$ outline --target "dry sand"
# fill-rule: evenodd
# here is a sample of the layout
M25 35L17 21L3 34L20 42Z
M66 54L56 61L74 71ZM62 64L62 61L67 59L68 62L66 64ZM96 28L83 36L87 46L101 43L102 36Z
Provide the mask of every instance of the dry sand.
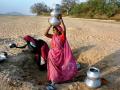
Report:
M104 85L100 88L97 89L100 90L120 90L120 24L119 22L102 20L98 20L82 19L65 17L64 19L67 29L67 37L71 47L73 51L74 56L76 57L77 61L81 63L83 71L85 71L84 69L85 69L91 66L95 66L101 69L101 76L108 80L110 82L106 85ZM48 21L48 17L28 16L22 16L24 17L16 16L0 16L0 51L7 51L10 56L14 55L14 56L21 52L21 50L17 49L9 49L7 45L12 41L13 41L17 42L20 46L23 42L22 37L25 35L31 35L44 40L49 44L50 43L50 39L49 39L44 36L45 29L49 26ZM79 80L81 79L79 77L77 82L60 85L57 86L59 90L91 90L84 85L83 80ZM82 75L83 72L78 73ZM22 90L26 90L28 89L24 89ZM29 89L27 90L31 90L33 89Z

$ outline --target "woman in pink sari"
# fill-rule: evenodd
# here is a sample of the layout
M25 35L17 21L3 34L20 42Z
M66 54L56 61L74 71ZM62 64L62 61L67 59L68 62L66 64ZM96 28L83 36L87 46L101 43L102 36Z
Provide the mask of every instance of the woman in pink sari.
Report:
M48 62L47 66L48 70L48 75L47 73L48 80L52 82L52 84L56 83L60 83L70 80L72 80L75 76L77 72L77 67L75 58L74 58L71 50L69 45L67 41L66 34L66 29L65 25L61 16L60 17L61 23L61 27L60 25L56 26L53 27L53 34L49 34L49 31L52 26L50 25L45 33L45 37L46 35L47 37L52 39L51 42L51 48L48 54Z

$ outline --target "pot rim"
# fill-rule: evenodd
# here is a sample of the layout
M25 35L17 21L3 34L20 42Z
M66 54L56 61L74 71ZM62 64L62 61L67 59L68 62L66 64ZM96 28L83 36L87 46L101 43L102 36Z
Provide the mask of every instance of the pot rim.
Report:
M101 72L99 71L101 70L95 67L91 67L90 66L89 71L92 72L91 69L97 70L97 72Z

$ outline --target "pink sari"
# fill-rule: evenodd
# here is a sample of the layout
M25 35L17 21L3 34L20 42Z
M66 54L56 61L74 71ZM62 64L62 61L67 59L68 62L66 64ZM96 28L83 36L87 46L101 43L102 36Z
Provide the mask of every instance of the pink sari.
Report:
M61 41L60 36L56 35L53 35L51 43L53 43L51 44L55 46L51 48L48 55L48 80L53 81L56 83L59 83L64 82L70 80L72 80L75 76L77 72L77 67L75 58L74 58L71 50L69 45L67 41L67 38L64 43Z

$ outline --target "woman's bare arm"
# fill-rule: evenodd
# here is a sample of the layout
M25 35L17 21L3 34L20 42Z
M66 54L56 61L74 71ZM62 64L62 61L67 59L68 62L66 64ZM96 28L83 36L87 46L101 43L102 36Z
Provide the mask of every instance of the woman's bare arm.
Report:
M53 35L48 33L50 32L49 31L52 26L51 24L47 29L44 35L49 38L52 38Z
M62 15L60 15L61 24L62 26L64 35L66 36L66 27L62 18Z

